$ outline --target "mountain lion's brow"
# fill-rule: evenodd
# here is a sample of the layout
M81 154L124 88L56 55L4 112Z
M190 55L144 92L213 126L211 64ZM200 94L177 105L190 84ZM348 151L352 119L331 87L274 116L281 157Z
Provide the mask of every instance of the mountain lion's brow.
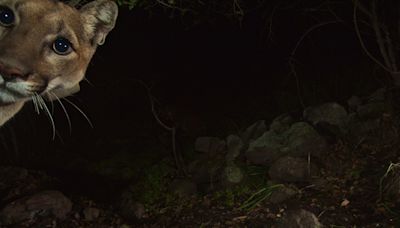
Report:
M28 4L32 4L32 1L17 1L14 6L15 10L17 10L22 7ZM57 1L49 1L50 3L57 4ZM38 2L35 2L36 5L39 1L36 1Z
M56 29L57 32L55 33L59 34L66 29L65 23L62 19L58 21L57 24L57 31Z

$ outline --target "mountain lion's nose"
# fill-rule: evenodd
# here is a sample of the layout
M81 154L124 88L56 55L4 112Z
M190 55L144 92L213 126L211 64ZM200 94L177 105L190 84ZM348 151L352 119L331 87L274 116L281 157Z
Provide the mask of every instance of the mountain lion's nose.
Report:
M26 79L27 77L27 75L23 73L20 69L12 67L8 67L1 63L0 64L0 74L4 79L5 80L12 80L17 78L22 79Z

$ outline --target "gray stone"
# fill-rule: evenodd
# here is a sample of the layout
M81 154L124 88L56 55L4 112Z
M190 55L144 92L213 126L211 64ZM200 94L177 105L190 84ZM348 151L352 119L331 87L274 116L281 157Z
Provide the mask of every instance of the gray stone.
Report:
M69 212L71 211L72 207L72 202L59 191L44 191L33 195L19 199L6 205L0 212L0 220L3 224L8 225L18 223L27 220L32 219L37 216L45 216L50 214L54 216L59 219L64 219Z
M224 150L226 145L224 141L216 137L198 137L195 142L195 151L200 152L211 154L213 154L217 152L220 152Z
M259 165L268 165L279 158L281 156L281 152L279 148L274 148L266 146L265 147L255 148L251 150L250 150L245 153L247 161L248 161L252 164Z
M343 129L345 128L347 121L347 113L346 109L342 106L336 103L326 103L319 106L315 106L306 108L304 111L303 116L306 120L311 122L314 126L316 126L320 124L327 124L338 127L338 128Z
M381 102L385 101L385 97L386 89L384 88L379 88L368 97L368 103L373 102Z
M28 177L28 170L23 168L17 167L0 167L0 178L1 182L0 183L0 187L7 182L13 182L20 181Z
M309 164L306 159L286 156L279 159L273 163L268 172L271 179L275 181L283 183L292 182L304 182L309 181L311 176L315 175L317 171L315 165Z
M347 102L348 106L351 111L356 111L358 107L362 104L362 100L357 96L353 96L347 100Z
M88 207L83 210L84 219L88 221L92 221L96 219L100 216L100 210L97 208L92 207Z
M243 179L243 173L241 169L236 165L232 163L226 166L224 170L224 175L225 179L228 184L235 184L240 183Z
M31 194L52 186L56 181L43 172L39 171L28 170L23 168L17 167L0 167L0 202L9 202Z
M226 160L228 161L232 161L237 158L240 154L243 147L243 143L241 138L239 136L235 135L229 135L226 140L227 144L227 151Z
M270 125L270 130L271 130L279 134L280 133L282 133L290 128L294 121L292 117L286 113L275 118Z
M293 197L298 194L299 190L297 188L293 187L289 187L285 185L281 186L283 187L277 188L272 192L270 197L269 197L268 201L275 204L279 204Z
M266 132L261 136L255 140L251 142L245 154L247 160L253 164L262 165L269 165L281 157L288 155L295 157L306 157L309 155L320 157L319 156L329 149L326 140L316 132L312 126L305 122L298 122L293 124L292 124L290 128L281 134L277 134L276 132L271 130Z
M384 112L385 110L385 103L381 102L376 102L372 103L368 103L358 107L357 110L358 117L362 119L367 119L380 118Z
M297 122L291 126L291 128L284 133L283 136L285 139L285 146L281 148L282 154L284 154L295 157L307 157L309 154L313 156L319 156L325 152L328 148L326 140L321 136L318 133L312 126L305 122Z
M381 124L379 119L360 119L357 114L351 114L349 119L348 132L347 137L352 144L354 145L358 145L361 141L364 142L369 142L373 143L374 140L379 140L378 136L377 138L375 134L381 130Z
M319 221L318 219L313 213L303 209L299 209L295 210L292 210L287 212L278 222L271 227L275 228L322 228L323 226Z
M250 142L250 141L259 137L266 131L268 130L265 123L265 120L260 120L253 124L249 127L242 133L241 137L244 142Z
M273 131L267 131L262 135L258 138L250 143L249 147L245 154L247 160L253 164L269 164L277 159L282 156L281 149L284 145L284 139Z

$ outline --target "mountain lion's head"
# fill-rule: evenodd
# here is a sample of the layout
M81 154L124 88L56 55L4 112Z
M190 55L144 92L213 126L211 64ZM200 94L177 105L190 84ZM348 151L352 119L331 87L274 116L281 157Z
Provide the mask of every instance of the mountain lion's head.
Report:
M85 5L78 10L61 2L54 0L0 0L0 127L10 116L9 109L15 106L19 111L20 105L34 96L41 95L50 99L68 95L76 89L79 83L84 77L87 66L98 45L103 44L109 31L114 27L118 11L116 4L110 0L96 0Z

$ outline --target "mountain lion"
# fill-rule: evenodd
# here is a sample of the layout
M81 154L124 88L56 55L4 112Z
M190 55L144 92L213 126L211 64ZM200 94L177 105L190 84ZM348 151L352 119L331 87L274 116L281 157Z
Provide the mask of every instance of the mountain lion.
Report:
M43 105L43 97L49 100L54 100L71 94L79 90L79 83L84 77L88 65L98 45L103 44L106 36L114 26L118 12L117 4L110 0L96 0L86 4L78 10L71 6L55 0L0 0L0 127L18 112L27 100L40 100L39 106Z

